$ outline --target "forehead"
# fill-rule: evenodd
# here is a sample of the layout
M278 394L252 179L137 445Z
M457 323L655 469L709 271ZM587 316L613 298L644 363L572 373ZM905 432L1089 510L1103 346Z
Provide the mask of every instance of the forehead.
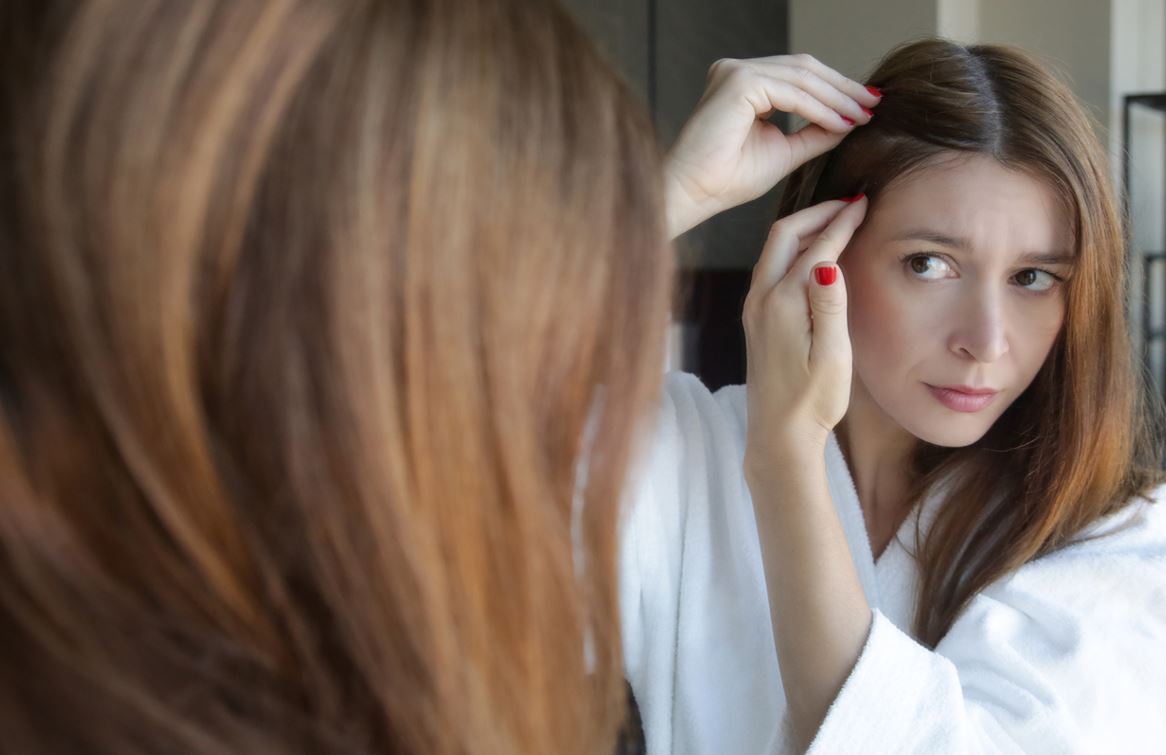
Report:
M1004 167L990 156L974 155L943 159L891 183L879 196L868 221L872 231L885 240L911 230L926 230L968 240L976 254L1009 255L1033 252L1072 251L1071 224L1054 190L1044 181L1024 172Z

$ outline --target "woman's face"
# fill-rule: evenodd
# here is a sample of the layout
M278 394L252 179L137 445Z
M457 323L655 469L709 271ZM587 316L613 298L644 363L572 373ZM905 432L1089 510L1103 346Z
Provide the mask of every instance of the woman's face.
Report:
M1072 270L1073 252L1068 222L1051 189L1036 178L1005 168L987 156L972 156L940 161L889 186L880 196L840 260L847 286L855 375L852 403L864 402L917 438L942 446L965 446L979 439L1034 379L1058 335L1065 313L1064 281ZM995 390L994 394L975 396L966 391Z

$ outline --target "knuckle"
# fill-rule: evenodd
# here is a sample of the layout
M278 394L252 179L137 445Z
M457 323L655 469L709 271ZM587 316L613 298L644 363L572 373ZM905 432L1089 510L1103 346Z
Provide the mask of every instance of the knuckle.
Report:
M708 75L711 78L721 75L737 67L739 61L732 58L721 58L714 61L709 68Z
M828 227L819 234L817 241L822 245L832 247L844 241L843 236L836 227Z
M790 215L776 220L771 226L770 231L770 235L775 238L786 240L797 237L797 235L793 229L793 222Z
M747 295L746 301L743 307L743 320L746 324L746 326L756 328L758 324L766 319L767 315L767 297L765 293L758 291L754 291Z
M774 244L782 248L787 248L792 245L796 245L798 241L798 236L787 226L784 225L780 226L775 226L771 231L771 239Z
M793 56L795 61L800 65L805 66L811 66L817 63L816 59L813 55L806 53L798 53Z
M762 302L762 317L768 320L784 317L786 308L785 304L786 298L779 289L775 289L767 293Z
M743 317L755 326L760 322L764 320L767 315L767 292L757 291L751 291L747 296L746 302L743 308Z
M756 317L757 306L757 294L751 290L746 296L742 309L742 315L747 324Z
M738 61L732 61L732 64L727 66L724 70L723 75L726 82L733 85L743 85L753 79L753 75L750 69Z
M840 315L846 312L846 302L836 297L830 297L828 298L819 299L814 302L813 310L815 314L828 315Z

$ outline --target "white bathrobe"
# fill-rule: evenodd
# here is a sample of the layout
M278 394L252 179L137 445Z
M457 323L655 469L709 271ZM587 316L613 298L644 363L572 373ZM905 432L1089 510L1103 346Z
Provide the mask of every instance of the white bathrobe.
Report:
M1126 531L1063 550L1026 565L978 594L933 652L918 643L911 633L917 567L909 555L914 546L914 517L910 517L875 563L854 486L833 436L826 451L830 487L874 620L865 647L811 746L812 753L1111 753L1166 752L1166 509L1160 504L1127 507L1089 530L1113 530L1143 508ZM621 547L621 601L627 674L640 708L649 754L686 753L738 755L792 752L751 499L742 473L746 420L744 386L732 386L712 394L692 375L668 375L655 437L636 466ZM936 495L919 507L924 532L940 498Z

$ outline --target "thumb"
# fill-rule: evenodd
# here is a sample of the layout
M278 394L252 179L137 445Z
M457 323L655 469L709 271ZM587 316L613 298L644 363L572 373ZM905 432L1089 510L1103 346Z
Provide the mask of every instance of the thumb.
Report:
M848 133L830 132L816 124L810 124L786 137L790 152L790 164L788 168L789 173L804 163L836 147Z
M811 368L821 365L834 365L849 370L851 358L851 347L848 330L846 290L839 265L831 262L817 265L812 270L809 286L809 299L812 318L812 339L809 358Z

